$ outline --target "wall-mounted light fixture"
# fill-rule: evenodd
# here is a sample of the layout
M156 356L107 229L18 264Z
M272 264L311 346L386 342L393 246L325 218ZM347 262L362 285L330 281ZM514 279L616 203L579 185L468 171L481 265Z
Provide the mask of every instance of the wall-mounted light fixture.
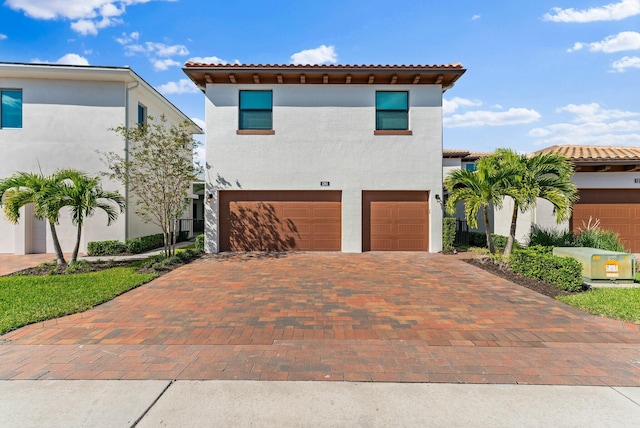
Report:
M211 202L213 199L213 194L211 193L210 192L207 196L207 202Z
M435 197L436 202L440 204L442 203L442 202L441 198L439 194L436 194Z

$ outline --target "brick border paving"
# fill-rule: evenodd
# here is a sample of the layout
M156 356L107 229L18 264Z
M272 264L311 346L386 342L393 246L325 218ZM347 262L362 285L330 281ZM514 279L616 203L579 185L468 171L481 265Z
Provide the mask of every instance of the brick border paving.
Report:
M2 336L0 348L0 379L220 379L499 383L640 386L640 334L636 325L595 317L494 276L450 256L415 253L298 253L279 256L242 255L206 258L171 273L85 313L31 325Z

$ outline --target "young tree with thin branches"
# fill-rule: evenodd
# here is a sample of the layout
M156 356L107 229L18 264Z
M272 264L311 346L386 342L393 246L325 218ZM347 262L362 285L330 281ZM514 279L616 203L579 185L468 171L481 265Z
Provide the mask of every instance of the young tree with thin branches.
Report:
M143 221L154 224L160 227L164 236L164 252L167 257L174 253L179 218L187 207L188 190L201 171L201 167L193 161L193 151L200 143L193 139L190 130L191 122L185 121L177 125L171 124L163 114L157 121L149 115L146 123L128 128L122 125L113 130L127 142L127 148L123 154L113 152L103 153L104 160L110 170L106 175L123 183L135 201L135 212Z

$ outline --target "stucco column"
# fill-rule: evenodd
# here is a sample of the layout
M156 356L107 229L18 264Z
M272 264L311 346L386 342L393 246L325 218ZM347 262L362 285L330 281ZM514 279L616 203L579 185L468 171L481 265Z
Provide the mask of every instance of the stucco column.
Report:
M351 253L358 253L362 252L362 189L342 190L342 252Z
M205 190L204 201L204 210L205 228L204 232L205 236L205 252L210 253L216 253L220 252L219 241L219 191L213 187L210 183L207 183Z
M429 252L434 253L442 251L442 229L444 207L442 203L442 191L433 190L429 192L429 223L430 227L429 236ZM438 202L435 197L437 193L439 195L441 202Z

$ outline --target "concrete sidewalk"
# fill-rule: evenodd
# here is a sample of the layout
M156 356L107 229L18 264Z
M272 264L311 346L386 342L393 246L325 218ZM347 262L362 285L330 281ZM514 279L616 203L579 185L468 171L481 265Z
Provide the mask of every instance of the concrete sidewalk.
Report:
M364 383L327 382L187 381L1 381L0 386L0 413L3 427L43 427L54 426L77 427L195 427L212 426L257 427L266 426L291 427L415 427L419 426L528 427L558 426L565 427L640 427L640 388L564 386Z

